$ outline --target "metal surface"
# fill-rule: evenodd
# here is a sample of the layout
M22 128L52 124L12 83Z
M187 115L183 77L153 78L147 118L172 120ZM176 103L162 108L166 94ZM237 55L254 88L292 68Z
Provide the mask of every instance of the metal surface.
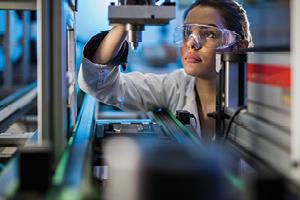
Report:
M18 110L24 107L28 104L29 104L36 98L37 94L36 84L34 83L30 85L21 90L17 93L13 94L14 95L9 96L1 101L0 102L0 123L5 119Z
M290 166L289 162L290 156L290 138L289 133L283 130L276 126L265 122L246 113L241 113L236 119L234 124L232 125L230 133L229 138L239 144L243 148L255 155L259 158L263 160L275 169L283 174L289 178L290 172ZM225 114L231 115L233 112L227 109Z
M69 21L67 17L69 12L72 10L67 6L69 5L67 0L62 1L58 0L48 1L38 0L37 4L38 14L38 85L39 91L38 104L39 126L39 130L42 135L43 141L45 143L51 142L54 147L54 157L57 162L62 153L66 144L67 129L69 125L67 122L67 98L68 94L67 89L66 75L68 62L67 57L67 25Z
M22 73L21 71L22 77L22 83L24 84L28 83L29 79L30 69L30 59L31 55L30 46L30 34L31 30L30 23L30 11L23 11L22 15L23 19L23 36L22 40L23 46L22 67Z
M161 125L163 130L172 137L176 139L178 143L183 144L185 144L190 141L202 148L203 147L201 142L199 138L198 139L197 134L195 131L194 133L185 126L178 120L176 118L171 112L162 110L162 111L153 112L153 116L157 121L157 123Z
M252 67L252 71L248 70L248 87L247 93L248 103L248 109L246 113L239 113L234 120L229 132L229 141L233 142L241 148L255 157L253 161L254 163L256 158L263 162L268 166L286 177L290 178L290 172L291 168L290 157L292 151L291 140L291 135L289 126L290 112L289 104L283 103L282 95L289 91L289 53L287 52L261 52L257 53L247 53L247 65L248 69ZM225 101L225 115L231 117L234 115L236 108L229 103L234 97L230 90L230 84L236 84L240 87L243 87L242 80L235 79L235 81L226 83L225 97L227 101ZM227 71L236 62L232 61L223 60L223 66ZM227 72L226 74L221 74L220 79L224 78L230 81L235 78L230 77L231 74ZM227 128L231 119L226 119L225 122ZM278 77L282 77L278 83Z
M230 91L232 90L229 90L230 78L230 63L227 61L226 61L224 66L225 72L225 93L224 102L224 106L227 107L229 106L229 97L231 97Z
M268 122L272 124L275 124L283 129L288 130L286 131L290 132L290 121L291 119L290 112L289 112L282 110L277 109L273 107L266 106L262 104L258 104L257 102L249 101L248 100L248 105L247 109L249 113L250 114Z
M65 177L63 181L64 186L71 187L79 187L84 179L83 177L84 173L85 164L90 162L86 162L89 151L91 139L93 134L93 130L95 121L95 103L96 103L94 98L90 96L86 96L83 103L82 110L82 114L76 132L74 133L74 137L72 145L71 144L70 154L66 171Z
M126 30L128 33L128 41L130 41L130 46L131 44L132 49L136 49L138 47L138 43L142 41L142 35L141 31L145 30L144 29L144 25L138 25L126 24Z
M224 101L225 105L223 106L228 107L237 108L246 105L247 99L246 91L247 93L246 84L246 65L247 55L245 54L240 53L238 54L230 52L226 52L222 54L222 58L220 59L224 62L225 76L225 99Z
M35 144L35 142L34 137L36 136L36 132L28 132L26 133L4 133L0 134L0 144L6 146L23 146L28 143L29 144ZM30 142L31 141L33 142Z
M291 47L291 55L292 77L292 82L291 91L292 99L291 108L293 108L291 111L291 152L291 167L292 177L300 184L300 122L299 124L300 118L300 56L299 58L300 52L300 20L299 22L300 14L299 10L300 6L300 0L290 0L291 20L291 42L290 40Z
M175 5L173 6L152 6L130 5L126 6L122 5L124 6L109 6L108 11L108 18L111 24L112 23L125 23L138 24L151 25L168 24L170 20L175 18L176 13L175 12Z
M280 51L278 52L252 52L247 54L247 63L264 64L266 63L271 64L285 66L290 66L290 56L288 51Z
M52 43L51 62L52 66L51 67L51 103L52 107L51 109L52 117L51 121L52 141L54 148L55 160L57 161L60 157L64 149L66 144L67 134L67 104L66 106L67 98L67 87L66 83L67 61L67 35L66 12L65 8L68 8L68 2L65 0L64 1L58 0L52 0L51 3L52 10L51 21L52 26L51 43Z
M76 54L75 56L76 50L75 31L72 27L71 29L68 29L67 37L68 37L67 41L68 41L68 87L68 108L70 112L69 114L71 119L70 118L71 126L74 126L76 121L77 113L77 101L76 88L77 82L76 65L75 60L76 62Z
M15 10L36 10L36 5L38 0L0 0L0 9Z
M175 4L169 3L169 5L160 5L162 6L151 5L155 3L153 2L150 4L146 2L133 1L133 4L130 4L130 1L126 1L121 3L120 1L121 5L115 5L113 4L108 7L108 18L110 24L118 23L125 24L129 36L128 40L132 48L136 50L138 43L142 41L142 31L144 30L144 26L149 25L163 25L168 24L170 20L174 19L176 17L175 10L176 12ZM121 4L123 3L128 3L125 5Z
M51 101L50 96L51 98L51 77L50 70L52 66L51 61L51 42L50 31L51 33L50 24L51 23L50 16L50 1L37 0L37 29L38 27L37 36L37 65L38 97L38 131L40 135L39 140L40 145L42 142L47 143L50 141L51 126L51 118L50 113L52 110Z

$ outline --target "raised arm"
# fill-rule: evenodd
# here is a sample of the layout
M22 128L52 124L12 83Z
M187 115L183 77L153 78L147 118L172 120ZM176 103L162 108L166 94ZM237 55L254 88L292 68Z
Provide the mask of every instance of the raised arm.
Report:
M109 61L116 57L122 46L124 42L127 35L126 31L125 30L125 26L120 24L115 24L99 45L91 61L97 64L108 64Z

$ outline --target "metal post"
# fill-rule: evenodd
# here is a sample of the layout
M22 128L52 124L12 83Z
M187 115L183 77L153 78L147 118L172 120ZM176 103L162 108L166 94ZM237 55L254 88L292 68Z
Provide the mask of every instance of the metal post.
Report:
M37 0L38 18L38 79L38 104L39 126L39 130L42 135L42 142L46 143L50 141L54 151L54 160L58 161L65 147L66 143L67 124L66 115L67 94L66 90L67 54L66 48L67 32L66 24L67 24L65 16L66 1L56 0L49 1L41 0Z
M52 63L51 70L51 98L52 108L51 112L52 114L51 118L52 126L52 141L55 146L54 149L55 160L57 161L61 155L64 149L66 144L67 132L67 88L66 82L67 62L67 27L66 12L66 8L68 8L68 2L65 0L51 0L51 26L52 28L51 33L52 39L51 37L52 46L51 59Z
M30 50L30 11L24 11L22 12L23 22L23 49L22 66L22 83L24 84L28 83L29 79L30 65L30 55L31 57Z
M69 115L71 122L71 126L74 126L76 121L77 113L77 104L76 85L77 79L76 70L76 66L75 62L76 58L76 54L75 46L76 48L75 33L75 29L73 28L69 29L68 30L68 72L69 76L68 85L68 105L70 112L70 117Z
M216 133L217 139L222 138L224 135L224 120L225 94L225 66L225 62L222 62L222 65L219 71L218 70L217 81L217 89L216 108ZM221 55L220 54L216 55L221 57Z
M50 1L37 0L37 25L38 29L37 34L38 35L37 40L37 51L38 49L37 58L37 69L38 75L37 73L38 87L38 131L39 135L38 138L39 144L46 143L50 141L50 135L52 126L51 125L51 118L50 113L52 110L51 101L50 97L51 97L50 71L51 67L51 52L50 21L51 23L50 16Z
M6 29L4 41L5 56L5 60L4 77L4 86L7 87L12 86L13 81L12 72L13 74L12 70L11 51L11 45L12 47L11 40L11 36L12 32L11 28L12 24L12 12L14 11L6 11Z
M298 0L290 0L291 20L291 42L290 40L291 48L291 63L292 75L291 94L292 98L291 107L291 148L291 174L293 179L300 183L300 122L300 64L300 40L299 36L300 32L300 1Z

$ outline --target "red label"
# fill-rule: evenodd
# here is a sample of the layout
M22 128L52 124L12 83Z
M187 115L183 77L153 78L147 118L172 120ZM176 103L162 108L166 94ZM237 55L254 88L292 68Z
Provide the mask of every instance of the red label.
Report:
M248 69L248 72L247 77L248 81L256 83L270 85L272 86L285 88L289 89L291 85L291 71L289 67L287 66L281 66L265 64L249 64L247 65Z

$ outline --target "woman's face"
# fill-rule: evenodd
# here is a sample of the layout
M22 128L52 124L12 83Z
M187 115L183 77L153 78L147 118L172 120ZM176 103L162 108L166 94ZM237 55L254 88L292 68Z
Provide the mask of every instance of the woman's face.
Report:
M181 48L181 58L184 69L187 74L204 79L214 79L216 75L215 66L215 61L216 49L210 48L203 46L199 49L194 49L194 40L190 38ZM214 26L220 28L225 28L224 22L218 10L212 7L206 6L197 6L191 10L188 14L186 18L185 23L190 24L198 24Z

